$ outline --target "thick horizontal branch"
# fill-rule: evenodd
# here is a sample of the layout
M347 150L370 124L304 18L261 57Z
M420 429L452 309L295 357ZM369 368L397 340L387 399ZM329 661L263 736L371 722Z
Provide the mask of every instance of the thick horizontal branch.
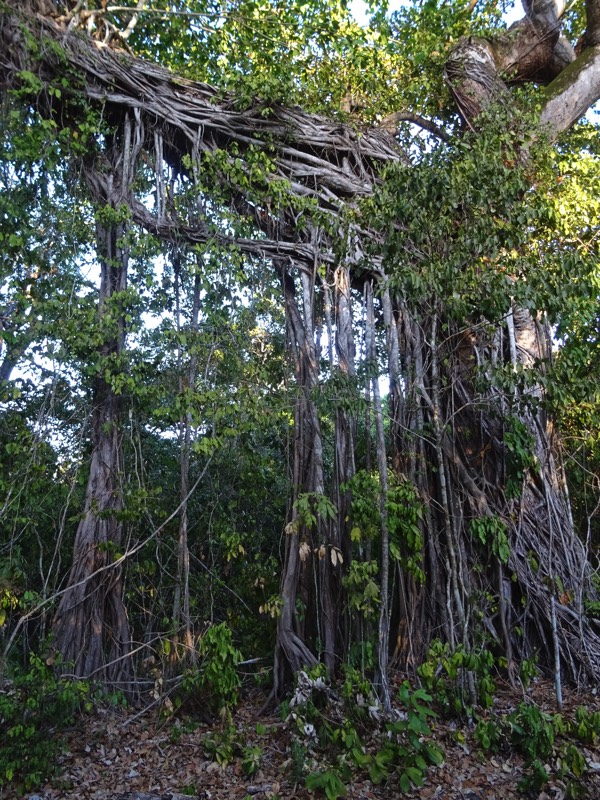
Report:
M471 37L463 39L451 53L446 66L446 77L465 120L471 125L481 111L496 101L507 98L509 84L532 82L548 85L541 95L543 103L539 121L546 134L553 139L574 124L600 97L600 13L598 0L588 0L586 7L588 25L579 56L561 32L564 4L563 0L525 0L526 17L514 25L504 34L493 38Z
M600 44L584 50L574 63L569 65L547 88L545 92L547 98L540 116L540 123L542 127L548 134L553 139L569 128L588 111L591 106L600 98Z
M236 108L232 97L223 97L210 85L176 77L165 69L93 40L90 36L67 28L49 15L19 13L17 0L11 0L1 19L0 38L5 54L0 72L3 87L18 85L21 70L34 71L46 85L64 73L64 65L52 47L40 47L41 54L34 63L21 29L25 24L39 41L52 40L61 46L68 62L81 77L81 90L116 128L131 110L144 123L145 149L153 152L157 130L165 147L159 158L177 174L201 173L203 155L226 150L248 175L247 156L252 149L266 153L273 168L266 180L285 188L289 210L279 208L282 224L278 229L278 241L238 239L234 242L247 252L273 257L294 257L301 262L314 259L314 250L307 241L306 227L297 226L298 208L309 208L334 218L363 196L371 195L383 164L397 161L403 156L392 134L384 130L359 129L304 112L301 108L259 104L243 111ZM217 192L228 191L232 199L248 193L248 184L236 185L239 174L226 170L212 177L202 173L203 188L210 192L211 179ZM134 215L151 230L166 236L169 222L183 230L177 221L156 218L137 207ZM255 214L254 222L268 239L273 233L273 221L268 213ZM204 233L187 228L185 238L202 240Z

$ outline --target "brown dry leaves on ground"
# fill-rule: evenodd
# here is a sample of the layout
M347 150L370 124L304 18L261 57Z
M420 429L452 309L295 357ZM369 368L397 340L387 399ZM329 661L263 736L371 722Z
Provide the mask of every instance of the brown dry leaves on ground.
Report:
M232 722L236 730L234 752L239 751L232 762L221 768L206 752L205 739L219 728L177 719L159 720L153 710L131 722L136 713L102 709L68 734L68 750L61 758L59 776L43 788L23 794L0 789L0 799L29 798L48 800L178 800L188 796L211 800L255 798L259 800L278 797L288 800L312 797L302 783L295 784L292 778L294 768L288 727L276 714L259 716L264 697L258 692L249 692L234 714ZM439 720L434 723L434 737L446 754L443 766L429 768L424 786L408 795L403 794L393 780L375 787L366 777L358 777L346 788L348 800L379 800L399 797L445 800L523 800L516 786L523 773L523 757L509 751L504 755L484 755L476 745L470 728ZM496 714L508 713L523 699L523 695L508 688L497 693L494 709ZM250 778L245 774L239 754L243 747L260 747L260 769ZM539 681L533 690L533 698L545 711L554 712L552 685ZM565 715L580 704L600 710L598 698L570 693L566 698ZM584 780L589 800L600 800L600 772L591 769ZM538 796L540 800L563 800L565 787L556 779ZM580 747L587 760L600 767L600 751Z

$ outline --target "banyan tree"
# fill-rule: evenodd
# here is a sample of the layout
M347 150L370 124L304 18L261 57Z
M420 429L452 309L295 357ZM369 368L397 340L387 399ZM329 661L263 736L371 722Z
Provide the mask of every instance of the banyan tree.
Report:
M545 404L544 372L553 354L548 310L523 292L522 264L561 257L560 243L535 231L537 154L550 150L600 96L600 12L597 0L585 2L585 28L576 45L568 39L562 0L526 0L523 19L501 35L462 38L451 50L443 75L456 104L455 133L402 109L372 126L335 120L276 103L245 102L137 57L127 46L128 36L108 25L106 8L41 0L4 0L0 7L1 81L5 102L22 102L72 136L72 170L96 207L96 251L102 274L97 314L112 310L99 351L103 358L119 358L126 334L110 298L127 287L129 231L136 228L177 245L210 247L266 263L277 277L286 323L286 341L296 394L293 423L292 492L286 521L275 661L276 693L295 670L322 661L332 673L361 634L347 602L349 577L370 576L376 585L372 608L361 619L379 645L377 680L385 701L389 658L406 670L421 662L434 638L469 649L484 644L505 658L511 676L520 660L538 652L549 668L559 665L569 678L600 678L600 629L583 605L595 598L588 553L572 522L559 441ZM54 644L76 673L126 686L136 666L124 597L122 548L120 423L124 409L113 383L99 370L93 386L92 451L85 506L75 537L70 577L55 609ZM432 138L419 159L398 131L407 120L427 129ZM332 421L332 458L325 455L323 413ZM129 15L129 29L144 8ZM453 178L445 165L457 164Z

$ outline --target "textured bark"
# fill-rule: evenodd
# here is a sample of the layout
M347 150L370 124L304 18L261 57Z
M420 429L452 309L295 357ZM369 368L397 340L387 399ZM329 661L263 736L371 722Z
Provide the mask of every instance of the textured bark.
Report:
M285 304L289 343L293 359L297 390L297 397L294 413L294 447L293 492L290 520L286 528L286 546L281 591L282 605L278 623L278 634L275 658L275 678L274 691L277 696L292 673L318 662L307 645L296 614L296 600L300 588L305 607L308 602L307 593L302 593L302 580L313 565L315 542L312 532L306 529L299 517L296 502L301 492L324 492L321 430L313 395L313 391L318 381L318 366L315 349L313 327L313 309L311 291L312 276L303 274L303 313L300 309L293 280L286 271L282 271L282 285ZM299 549L304 542L310 548L303 561Z
M110 370L122 352L125 340L124 321L111 306L111 299L127 288L128 253L123 244L127 226L120 222L104 224L97 222L97 249L101 270L98 308L99 326L107 325L106 337L99 351L99 368L93 384L92 453L83 516L76 532L72 565L68 580L68 590L62 595L53 624L56 647L61 657L62 668L80 677L91 677L130 691L131 665L129 661L131 638L127 616L122 597L123 589L121 568L112 566L116 553L123 546L123 527L119 519L122 503L122 458L120 429L122 401L105 377L105 370ZM142 137L142 128L139 118L135 124L127 115L122 130L105 154L105 171L99 172L91 165L86 172L87 182L113 213L127 200L133 180ZM112 310L113 322L105 322Z
M188 176L187 158L209 184L212 177L198 168L203 154L237 145L242 155L250 146L274 152L274 170L269 179L289 183L289 206L276 212L246 202L245 190L231 184L225 174L212 175L214 186L230 192L230 208L246 215L265 234L262 240L230 235L216 228L209 217L182 220L171 206L167 218L132 198L130 204L135 222L162 237L169 238L175 233L194 244L209 242L234 246L251 255L291 259L312 268L315 260L336 264L331 240L312 241L311 226L298 226L303 207L294 207L294 200L313 200L338 230L338 216L346 205L372 193L378 168L403 157L390 133L383 130L357 130L295 108L272 105L268 111L261 104L243 111L235 109L235 98L220 100L217 91L208 85L176 77L162 67L134 58L124 51L99 45L93 39L74 31L71 35L54 19L39 13L22 17L16 0L11 1L15 13L0 16L0 38L11 58L2 66L2 85L18 82L18 71L34 67L44 82L65 70L49 48L40 63L33 65L19 26L24 21L38 38L49 37L63 47L68 61L81 75L81 92L99 108L104 108L107 119L117 121L132 112L144 119L147 150L154 152L154 131L162 137L164 165L179 175Z
M369 281L365 285L366 315L366 327L365 331L367 367L371 375L371 389L373 397L373 412L375 420L377 462L380 490L381 543L379 564L381 577L380 596L380 608L378 625L377 666L376 684L383 709L386 714L391 713L391 697L388 672L389 664L389 623L390 619L389 602L389 564L390 560L388 514L387 506L388 500L388 471L384 427L379 385L379 374L375 338L376 334L373 292L373 285Z
M587 112L591 105L597 101L599 96L600 52L600 45L596 44L583 52L578 59L569 65L546 90L546 99L540 117L540 128L552 139L557 138L559 134L571 127L575 122Z
M352 316L352 300L350 287L351 275L348 267L340 265L333 274L335 317L335 329L329 336L335 339L336 360L330 358L331 377L339 376L341 397L335 407L335 443L334 466L332 481L332 498L337 510L337 520L330 527L330 542L343 557L343 562L327 565L331 572L330 580L332 593L331 604L336 632L336 652L339 658L347 652L350 643L349 626L342 622L345 598L342 588L342 576L352 558L352 549L347 522L350 509L350 493L344 487L355 474L356 414L353 394L356 389L355 344Z
M446 65L446 76L461 112L468 124L473 125L479 114L493 103L509 99L508 85L533 81L544 84L551 84L550 95L556 91L552 83L576 58L574 49L561 33L561 18L565 8L562 0L529 0L525 3L526 17L514 24L506 34L490 39L470 37L461 41L451 53ZM559 92L562 104L567 103L572 107L568 113L556 110L543 109L542 114L544 131L553 139L580 117L600 93L600 75L588 73L585 89L573 87L571 80L567 80ZM578 102L572 99L575 94L581 98ZM584 96L589 103L583 107Z
M127 616L122 598L123 590L121 568L110 568L115 553L123 545L123 530L117 516L122 507L121 494L122 467L120 433L121 402L100 374L94 381L92 424L92 454L83 516L76 533L72 565L68 580L69 590L63 594L53 624L55 645L61 656L61 667L79 677L92 677L100 682L107 682L129 691L130 666L127 662L131 640ZM98 241L102 262L100 317L110 296L124 287L126 279L126 258L117 243L124 231L118 227L112 230L98 230ZM122 341L115 339L106 342L102 349L102 357L120 353Z
M563 668L571 679L597 676L600 659L600 637L597 628L584 616L583 593L594 592L584 546L574 531L562 472L557 457L559 442L544 412L522 411L514 398L506 397L491 385L485 394L473 384L473 368L476 364L480 373L498 362L498 332L505 342L504 350L506 361L532 368L535 360L548 357L548 341L546 327L519 308L514 308L499 331L491 334L486 326L469 331L448 329L443 342L439 340L435 315L421 315L419 324L404 311L404 318L409 331L402 354L415 359L416 367L406 375L405 406L411 409L404 448L415 452L414 478L426 505L423 528L425 538L426 592L410 595L407 606L408 638L415 636L425 649L429 637L418 634L444 626L448 642L470 646L473 632L481 624L493 647L501 650L509 660L528 657L537 650L550 669L558 647ZM512 416L519 418L530 434L535 462L525 471L519 497L510 496L506 488L509 471L506 426ZM500 560L491 553L491 541L484 550L469 530L472 521L493 516L504 522L510 547L506 576ZM398 655L403 665L410 666L410 661L401 650ZM417 660L424 656L423 649L416 651ZM484 598L496 597L494 604Z

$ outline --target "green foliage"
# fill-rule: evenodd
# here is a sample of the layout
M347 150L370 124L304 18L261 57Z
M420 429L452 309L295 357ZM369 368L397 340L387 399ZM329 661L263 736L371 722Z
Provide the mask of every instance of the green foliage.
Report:
M493 655L486 649L467 651L462 644L452 650L449 645L435 639L431 644L427 659L419 666L417 671L422 684L432 696L436 705L440 707L443 714L451 716L455 715L472 717L474 704L478 703L482 708L489 708L492 704L495 685L492 675L494 664Z
M555 734L552 722L552 716L541 711L539 706L523 702L509 718L513 740L526 757L532 761L537 759L545 760L549 758L553 750Z
M200 661L198 666L188 670L184 675L176 702L176 706L200 705L209 712L217 712L225 717L237 703L240 680L236 667L242 659L242 655L234 645L231 629L224 622L209 628L201 639L199 651Z
M355 668L359 667L362 675L373 674L377 661L376 642L372 639L366 640L362 639L352 642L348 654L348 664L350 668Z
M350 480L342 486L342 490L351 492L351 514L350 518L351 526L350 539L357 544L363 540L373 539L379 535L380 527L380 517L378 501L379 493L379 479L377 473L368 473L364 470L358 470Z
M224 767L232 763L238 756L241 768L246 776L252 777L259 771L264 753L263 748L258 745L251 745L241 746L239 742L240 733L230 721L226 721L220 728L212 731L203 738L203 745L207 755L215 761L219 766Z
M317 790L321 790L329 800L337 800L337 798L346 796L346 787L341 777L341 770L332 767L319 772L313 772L307 775L305 779L305 784L307 789L312 792Z
M237 736L237 732L235 726L231 724L227 724L219 731L214 731L203 738L203 745L207 753L219 766L224 767L231 763L234 759L234 752Z
M529 470L535 468L536 462L535 455L533 451L534 443L534 437L523 421L512 415L507 421L504 434L504 442L506 449L506 478L505 489L507 497L516 499L520 497L525 476Z
M519 678L524 689L527 689L531 683L532 679L538 675L538 671L536 659L532 657L533 658L523 658L519 665Z
M393 287L402 292L410 306L418 310L424 298L444 298L444 317L447 324L459 319L464 327L467 320L495 322L503 317L516 290L512 275L522 275L535 264L528 246L531 238L528 223L534 225L542 198L534 195L526 206L519 202L521 195L530 188L530 176L518 160L518 150L529 134L528 120L521 119L522 127L512 135L507 133L507 110L494 109L482 135L467 137L437 148L422 158L417 165L391 167L370 212L385 220L403 218L402 228L392 229L386 240L384 255ZM419 253L418 258L407 258L407 253Z
M510 729L506 721L493 713L490 717L478 719L473 734L476 742L482 750L495 753L506 747L509 741Z
M390 556L419 582L423 581L425 576L422 568L423 554L423 542L420 524L422 517L422 504L413 485L405 479L390 472L388 476L388 487L386 503L390 541ZM349 519L351 527L350 537L352 541L362 544L379 536L381 523L380 508L380 488L377 474L368 474L363 470L359 470L342 488L350 493L352 498ZM373 576L373 568L362 564L350 580L357 588L362 582L369 593L373 592L370 580ZM363 604L368 608L375 596L371 600L366 596ZM355 595L355 602L362 603Z
M510 549L508 540L506 523L497 516L493 515L492 516L482 517L471 520L469 527L471 533L485 548L490 550L503 564L507 565L510 554Z
M525 771L519 782L519 789L526 793L542 791L552 779L559 779L565 787L565 797L573 798L586 796L580 779L584 776L588 769L585 756L579 745L591 744L600 740L600 714L583 707L576 709L574 717L567 720L560 714L553 714L544 711L534 703L523 701L513 712L500 716L494 714L479 719L474 731L474 739L483 750L495 752L506 749L511 745L525 757Z
M307 773L307 757L308 753L307 749L300 740L296 738L292 740L290 750L291 759L290 776L295 785L303 782Z
M597 745L600 740L600 710L591 711L582 706L576 709L575 718L569 729L569 731L575 735L579 741L587 745Z
M9 613L15 609L19 604L19 598L13 589L11 585L7 584L3 581L0 585L0 629L5 625Z
M209 691L213 701L219 709L237 704L238 696L237 692L240 685L240 679L236 670L237 666L242 659L242 655L233 644L232 632L225 622L212 626L202 637L200 648L200 653L203 659L201 671L201 687Z
M250 259L219 243L220 232L256 237L253 216L267 213L278 226L281 209L292 211L298 231L307 231L307 219L341 239L336 213L316 214L314 198L292 198L289 182L272 178L274 151L271 142L206 151L200 160L200 199L184 175L168 202L201 209L211 240L188 254L181 248L176 295L173 268L153 237L130 233L119 242L131 254L133 281L106 301L98 319L93 274L94 222L123 227L130 219L126 207L92 209L78 185L77 157L99 154L111 135L102 106L92 109L59 44L38 41L23 27L34 61L47 56L64 67L58 80L46 85L39 70L22 70L2 112L0 211L2 350L36 366L36 380L20 379L0 388L8 410L3 412L0 456L1 540L8 543L0 565L0 626L7 635L18 613L61 582L55 566L64 563L79 517L91 441L79 421L87 417L98 376L124 404L121 509L116 516L132 542L164 523L161 535L130 558L125 591L134 636L158 624L170 634L174 591L176 522L169 521L178 497L184 425L191 430L191 476L210 468L190 499L191 613L198 630L210 613L228 623L211 627L201 643L199 668L186 674L180 691L225 714L237 699L239 654L233 639L264 653L271 651L282 600L278 592L280 520L285 516L295 396L287 387L286 333L276 276L266 277L265 259ZM600 457L591 433L598 427L598 362L597 299L598 179L597 142L580 132L550 155L529 134L534 117L498 107L480 119L484 132L464 133L441 146L410 141L413 163L394 166L382 177L379 196L365 204L364 219L385 234L383 270L418 322L437 308L443 310L441 358L450 375L457 342L466 329L499 325L512 305L548 315L563 345L553 367L473 369L475 385L482 388L472 407L487 413L490 387L505 407L516 406L504 432L506 497L516 500L535 462L532 433L516 414L538 402L530 390L539 383L574 441L585 434L590 460L577 479L584 488ZM357 121L375 121L400 107L427 113L450 131L457 122L442 72L449 51L462 36L483 34L501 27L499 4L431 1L408 5L388 19L384 2L364 30L351 20L345 0L234 1L208 6L192 0L182 15L143 10L129 42L134 51L237 94L237 103L267 117L274 102L295 102ZM369 771L377 782L395 774L402 789L420 783L425 765L436 756L423 750L429 699L403 688L407 719L381 734L377 751L366 751L362 728L379 713L363 677L375 662L374 621L381 601L376 560L381 524L381 491L377 476L360 469L345 488L352 496L348 525L355 555L342 578L353 625L348 660L363 673L347 673L343 691L346 721L330 722L321 711L331 698L320 689L303 713L322 744L323 767L308 767L315 745L294 743L300 771L328 796L341 796L348 763ZM470 714L475 700L487 708L493 695L492 655L461 648L452 652L436 641L420 675L423 685L445 713ZM423 504L413 484L390 474L386 509L393 566L424 586ZM312 551L341 565L341 551L326 544L323 531L338 521L339 511L324 493L304 493L296 500L297 523L319 539ZM321 378L314 394L325 433L332 431L332 401L355 416L367 406L359 392L360 380L334 372ZM506 519L493 515L471 520L471 537L504 565L510 558ZM543 724L524 710L515 721L515 742L538 752ZM149 198L158 166L151 157L135 177ZM130 345L119 355L101 353L103 345L124 331ZM583 530L592 506L582 488L575 503ZM231 760L229 730L215 746L216 759ZM201 287L199 324L192 326L193 286ZM122 29L132 16L108 9L108 20ZM251 747L242 760L249 775L259 756ZM325 473L331 477L331 444L325 435ZM480 728L481 745L495 746L491 729ZM573 773L582 769L575 751L564 757ZM99 548L109 559L121 552L111 542ZM579 722L586 736L594 738L595 721ZM49 111L44 117L33 109L40 96ZM598 599L588 598L587 614L597 614ZM199 166L189 157L182 166L191 174ZM524 684L534 671L522 662ZM157 326L144 327L149 312Z
M348 607L368 619L375 617L380 600L380 591L379 586L375 581L378 571L378 563L374 561L361 562L356 560L351 562L342 581L347 593Z
M297 514L298 523L305 526L309 529L315 528L319 519L324 520L335 520L337 516L337 511L335 506L327 496L321 493L313 492L307 492L299 495L295 503Z
M242 748L242 769L247 776L251 777L257 773L260 767L263 756L263 748L255 745Z
M475 9L467 2L446 3L441 0L430 0L430 2L405 4L394 11L389 22L389 40L385 43L390 53L399 60L400 80L397 85L403 87L404 107L417 109L432 116L450 116L451 99L448 87L443 78L444 67L450 51L463 35L487 35L502 26L500 5L493 3L478 3ZM384 15L380 13L373 22L377 21Z
M364 670L348 665L343 666L343 681L340 689L345 709L345 715L348 721L358 724L368 723L370 713L369 709L377 708L378 703L374 694L372 684L366 676Z
M58 677L52 667L47 665L39 656L31 654L27 671L17 674L13 680L6 683L0 694L0 735L3 743L0 749L0 787L11 783L27 790L34 788L49 778L57 768L56 761L64 746L63 733L74 721L78 713L92 708L91 691L88 683Z
M419 583L423 583L425 579L425 574L422 567L423 559L423 537L420 526L422 518L422 503L414 486L402 477L391 473L388 478L387 506L389 534L390 538L389 548L391 557L398 562Z
M426 737L430 736L429 719L436 716L431 708L432 696L422 689L414 690L406 680L399 688L398 698L405 710L405 718L386 724L389 741L393 746L393 763L399 778L399 784L402 791L408 792L412 785L418 787L422 785L428 766L433 764L439 766L444 760L443 752L436 743L428 742ZM380 777L380 766L375 777Z
M429 720L435 715L430 706L432 697L422 689L414 690L407 681L401 685L397 696L402 709L392 721L381 718L380 708L369 683L357 670L346 667L341 701L330 689L328 684L321 675L299 674L297 688L289 709L297 764L296 772L304 775L307 789L321 791L327 798L345 796L347 783L355 772L366 773L374 784L394 780L404 793L422 785L428 766L443 762L443 753L430 739Z

